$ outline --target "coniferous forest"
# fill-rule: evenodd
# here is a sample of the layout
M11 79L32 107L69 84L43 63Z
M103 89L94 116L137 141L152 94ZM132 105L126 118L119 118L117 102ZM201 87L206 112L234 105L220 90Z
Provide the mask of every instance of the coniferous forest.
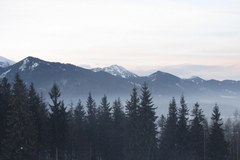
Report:
M151 93L146 83L142 85L141 90L134 87L128 101L123 103L120 99L116 99L111 105L109 102L106 95L103 95L100 104L96 104L94 97L89 93L87 101L83 103L80 99L77 104L71 104L68 108L61 96L61 91L56 83L54 84L49 92L50 102L45 102L41 95L36 91L33 84L27 86L18 74L17 74L13 83L9 83L7 79L3 78L0 83L0 159L3 160L239 160L240 142L240 116L236 113L232 118L227 120L223 123L221 116L220 108L216 103L213 107L211 119L207 120L200 105L196 102L195 106L188 106L183 95L179 101L172 98L169 104L169 110L167 115L156 115L156 110L157 104L153 104Z

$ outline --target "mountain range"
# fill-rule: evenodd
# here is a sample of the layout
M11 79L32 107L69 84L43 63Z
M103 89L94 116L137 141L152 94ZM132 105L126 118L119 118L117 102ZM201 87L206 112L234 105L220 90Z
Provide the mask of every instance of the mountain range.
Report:
M42 93L47 100L49 90L55 82L59 85L62 92L62 98L75 102L79 98L85 99L90 91L95 97L100 98L105 94L112 99L120 97L124 100L128 98L134 85L139 88L146 81L155 99L164 99L161 97L170 97L176 96L179 97L182 93L190 99L198 99L211 100L216 102L235 101L240 98L240 81L228 80L220 81L212 79L213 80L205 80L199 77L194 77L187 79L183 79L172 74L164 72L158 71L148 76L139 76L118 65L114 65L104 68L86 69L75 65L56 62L49 62L33 57L28 57L16 63L1 57L0 60L0 64L5 64L0 66L0 79L6 77L12 82L16 73L19 73L21 77L26 83L28 85L33 82L38 91ZM169 98L166 100L169 101Z

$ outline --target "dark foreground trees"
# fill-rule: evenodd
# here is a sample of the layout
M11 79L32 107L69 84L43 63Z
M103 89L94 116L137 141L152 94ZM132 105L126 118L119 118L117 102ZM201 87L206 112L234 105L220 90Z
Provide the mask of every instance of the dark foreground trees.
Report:
M146 83L141 88L139 95L136 87L133 88L130 98L127 102L125 108L119 99L115 100L112 105L107 101L107 96L103 96L99 107L90 93L85 106L79 99L78 105L71 104L70 108L66 106L61 98L61 92L58 85L54 84L50 90L49 95L51 102L47 105L36 91L32 83L28 88L17 74L14 81L11 85L6 78L2 79L0 85L0 159L3 160L189 160L237 160L239 157L239 148L240 118L236 117L234 121L229 120L224 127L228 130L224 130L220 112L218 106L214 107L209 130L208 125L200 105L196 103L190 113L184 97L181 97L179 107L174 97L170 102L168 115L160 117L157 124L156 108L152 101L151 93Z
M7 120L7 116L9 112L10 106L11 89L11 86L7 79L5 78L3 78L0 84L0 142L4 142L3 141L6 137ZM3 149L2 147L3 143L0 143L0 152L4 152L1 150Z
M52 157L57 160L60 159L60 160L65 159L65 147L67 146L66 141L68 130L68 115L66 111L66 108L63 101L59 100L59 98L61 95L59 88L55 83L49 93L52 103L53 104L49 104L51 110L49 120L49 126L50 140L52 153Z
M165 128L164 131L161 136L161 142L159 147L160 157L161 160L168 160L175 159L176 157L176 140L177 134L176 136L177 126L177 108L175 99L173 98L169 105L169 110L165 126L163 127Z
M204 160L205 158L205 151L206 135L204 129L204 117L203 112L198 103L196 103L193 108L191 118L192 116L192 120L190 122L190 134L191 132L189 139L190 137L190 143L191 157L196 160Z
M213 113L211 118L212 122L210 129L209 138L209 147L208 154L209 160L225 160L227 157L228 150L227 149L227 143L225 140L224 136L224 132L222 126L223 125L222 120L220 116L221 115L219 109L218 105L216 104L213 110Z
M157 136L157 131L156 120L157 118L155 110L156 109L153 104L151 94L149 89L146 83L144 83L141 90L140 103L140 110L139 114L140 120L140 137L139 142L140 140L140 145L141 151L140 149L141 156L140 156L142 160L154 160L156 159L157 147L157 139L156 134Z
M5 136L2 142L2 150L1 155L3 159L12 160L16 160L23 159L30 160L34 158L36 149L36 127L35 129L33 118L34 120L33 113L30 109L28 103L28 93L27 88L23 81L21 80L19 75L17 74L14 81L11 93L11 95L9 98L8 110L6 122L7 120L7 122L5 130Z

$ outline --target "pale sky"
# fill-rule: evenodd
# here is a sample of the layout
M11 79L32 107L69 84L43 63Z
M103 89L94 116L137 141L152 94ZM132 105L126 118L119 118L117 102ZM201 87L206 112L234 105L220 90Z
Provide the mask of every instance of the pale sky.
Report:
M169 72L184 78L194 76L200 76L206 79L231 79L240 80L240 0L234 0L134 0L122 0L118 1L112 0L0 0L0 55L13 60L18 61L28 56L34 56L49 61L59 61L65 63L72 63L79 66L90 68L107 66L113 64L118 64L140 75L147 75L155 71L160 70Z

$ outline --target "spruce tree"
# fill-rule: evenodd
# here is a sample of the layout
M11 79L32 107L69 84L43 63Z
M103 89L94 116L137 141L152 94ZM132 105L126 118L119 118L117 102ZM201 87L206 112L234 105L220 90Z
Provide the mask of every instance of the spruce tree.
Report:
M178 156L178 159L181 160L181 159L186 160L189 155L188 150L189 152L189 132L188 119L189 111L187 106L183 95L181 96L180 105L181 105L178 111L178 118L177 127L177 131L176 136L177 134L176 147L178 148L176 148Z
M92 97L91 93L89 93L87 101L87 106L86 104L87 110L87 114L86 118L87 124L87 132L89 147L89 157L86 159L92 160L96 160L97 158L97 152L96 148L97 144L97 129L96 131L97 125L97 113L96 104L93 98Z
M140 120L139 116L140 100L137 94L137 90L135 86L134 87L132 90L131 98L128 102L127 100L126 108L127 120L126 129L127 133L126 134L126 142L127 140L125 155L126 160L129 160L140 159L140 143L139 145L140 139L140 126L139 124Z
M162 143L164 139L164 135L166 128L166 117L163 115L162 114L159 120L158 120L159 134L159 139L158 137L159 141L159 145L160 144Z
M46 108L46 104L44 103L42 99L37 93L34 87L33 83L31 83L29 88L28 97L28 106L33 115L32 122L34 126L36 133L36 150L38 157L38 159L42 159L47 155L43 154L46 152L47 144L47 128L48 112Z
M233 160L235 159L234 155L235 157L235 154L233 154L238 152L235 152L235 148L238 148L234 146L236 146L240 143L236 140L238 140L238 137L236 136L237 138L236 139L232 139L232 137L235 137L234 134L238 133L234 131L236 131L231 118L228 118L225 123L224 126L224 130L226 142L230 145L228 145L229 151L228 160ZM237 145L234 144L236 141Z
M101 101L101 103L99 107L98 120L98 149L100 158L106 160L110 160L112 159L111 154L112 145L111 147L112 133L112 126L111 109L110 104L107 100L107 97L104 95Z
M51 138L52 150L54 154L53 156L56 160L65 158L64 157L65 147L67 135L68 123L68 117L65 106L64 107L64 102L60 100L59 99L61 95L59 88L55 82L50 92L49 93L52 103L53 104L49 104L51 110L50 115L49 124L50 122L50 134Z
M69 106L69 110L67 111L68 115L68 131L67 138L66 147L67 155L67 159L73 160L75 158L74 147L74 143L75 139L74 134L75 130L74 117L74 112L73 103L71 102Z
M212 123L210 128L209 139L209 149L208 156L209 160L226 160L228 151L227 147L227 143L225 139L224 132L222 128L223 123L222 122L221 116L218 105L216 104L213 109L212 118L211 116Z
M236 158L234 159L239 159L240 157L240 113L237 111L235 111L234 114L234 119L232 133L232 157Z
M125 139L124 134L125 136L125 116L121 102L121 101L118 97L118 100L115 100L113 103L113 129L112 150L112 154L114 159L116 160L120 160L124 159L124 155Z
M4 142L3 141L6 136L7 120L7 116L10 108L11 90L11 86L7 79L7 78L4 77L1 81L0 86L0 142ZM2 143L0 143L0 158L3 153L2 152Z
M74 151L76 155L77 156L75 156L77 160L84 159L86 159L87 155L87 142L86 125L86 114L84 110L84 106L82 105L81 100L79 100L77 105L74 111L74 116L73 114L74 120L74 144L73 142L74 147Z
M144 83L141 90L142 92L140 99L140 109L139 113L140 119L140 125L139 132L141 137L139 138L141 150L140 153L140 158L143 160L151 160L155 159L156 155L157 145L157 141L156 137L157 131L156 123L155 122L157 118L152 100L151 94L148 87L146 83Z
M10 107L11 108L8 115L7 120L7 128L6 133L7 133L6 137L3 142L3 153L4 159L9 160L18 160L20 159L31 160L36 156L35 152L36 138L36 131L32 121L33 117L33 115L28 106L28 91L23 81L20 77L19 74L16 74L14 82L12 91L12 95Z
M175 98L173 98L169 105L169 108L168 115L166 123L165 130L163 134L164 139L162 139L160 146L160 159L163 160L175 160L177 159L176 154L176 138L177 120L177 108Z
M192 111L192 117L190 131L190 145L192 154L190 155L193 159L198 160L204 160L205 154L206 134L205 136L204 129L204 117L203 112L198 103L195 103L194 107Z

